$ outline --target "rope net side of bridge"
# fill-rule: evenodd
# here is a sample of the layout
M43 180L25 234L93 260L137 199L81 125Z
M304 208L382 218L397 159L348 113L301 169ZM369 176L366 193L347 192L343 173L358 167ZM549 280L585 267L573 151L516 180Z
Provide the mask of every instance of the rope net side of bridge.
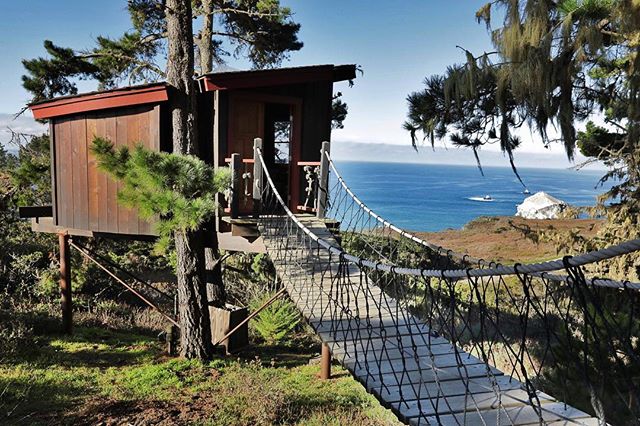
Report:
M332 347L332 354L370 390L407 421L418 424L540 424L558 420L575 421L577 409L613 424L636 424L640 416L640 378L638 305L640 293L631 285L596 285L584 275L584 264L639 249L640 241L618 249L534 265L502 266L470 259L460 259L445 250L435 250L410 237L403 238L342 188L331 187L328 221L303 220L291 213L276 190L260 156L265 171L259 227L273 261L289 293L317 333Z
M452 250L425 240L396 226L366 206L348 186L328 153L323 152L329 163L333 183L327 188L318 188L328 195L327 215L337 222L345 235L343 247L348 252L362 258L373 259L412 269L412 274L429 267L434 268L431 273L441 270L465 268L490 269L484 274L489 275L493 271L499 274L515 274L514 267L506 267L491 259L479 258ZM634 240L612 247L580 256L577 262L569 261L572 265L577 264L583 266L640 250L640 240ZM521 270L536 276L542 276L555 281L565 281L572 278L566 275L554 274L550 271L565 269L562 259L541 264L521 265ZM618 288L631 288L640 290L640 283L610 279L597 276L590 276L587 282L591 285Z

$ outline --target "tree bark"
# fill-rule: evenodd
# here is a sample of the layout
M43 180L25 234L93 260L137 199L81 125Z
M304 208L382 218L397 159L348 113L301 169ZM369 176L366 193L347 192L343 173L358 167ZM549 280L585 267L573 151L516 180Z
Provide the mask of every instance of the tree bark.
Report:
M191 0L166 0L166 13L168 48L167 73L167 82L171 88L170 105L172 129L173 152L179 154L198 155L197 116L197 95L194 78L194 57ZM191 232L178 231L174 234L177 259L178 302L180 329L181 355L187 358L208 359L212 354L211 332L207 298L207 289L205 275L204 240L202 230Z
M213 12L214 8L213 4L213 0L202 0L203 23L198 44L201 74L206 74L211 72L213 67L213 29L214 17Z
M205 247L205 262L208 273L207 291L208 305L220 308L224 308L226 303L226 292L222 275L222 265L220 261L221 258L218 246L217 234L214 228L213 233L213 242L212 247Z
M208 274L207 292L209 305L221 308L225 308L226 298L226 293L222 275L221 264L219 263L220 255L216 228L214 222L209 232L211 232L210 247L205 247L205 261ZM214 17L213 13L214 9L213 0L202 0L202 17L203 21L198 44L201 74L206 74L212 72L213 66L213 29Z
M212 354L211 330L207 296L206 282L204 278L204 251L203 240L201 231L193 232L176 232L175 239L177 262L178 290L178 302L180 329L181 355L187 358L206 359L210 358Z

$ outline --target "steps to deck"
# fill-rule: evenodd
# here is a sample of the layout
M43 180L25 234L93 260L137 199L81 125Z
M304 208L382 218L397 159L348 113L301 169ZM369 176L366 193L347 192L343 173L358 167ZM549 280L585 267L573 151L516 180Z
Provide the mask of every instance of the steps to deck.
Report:
M263 234L265 245L279 275L291 298L322 340L329 345L333 357L352 373L360 382L386 406L394 410L401 420L412 425L440 424L445 425L547 424L558 425L596 425L598 420L541 392L529 396L524 384L452 345L449 341L430 332L429 327L404 310L378 287L363 282L358 266L350 265L346 270L327 251L310 242L289 234L268 229ZM337 246L337 242L321 220L301 215L300 220L319 237Z

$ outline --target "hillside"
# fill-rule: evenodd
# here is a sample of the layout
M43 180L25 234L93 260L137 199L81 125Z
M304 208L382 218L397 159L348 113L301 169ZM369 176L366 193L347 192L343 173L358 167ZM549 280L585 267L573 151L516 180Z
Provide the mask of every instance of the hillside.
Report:
M466 253L472 256L489 260L496 260L504 263L541 261L560 257L568 253L557 253L554 245L549 242L535 242L525 235L544 230L565 231L576 230L583 236L588 237L595 235L602 221L591 219L553 219L549 220L531 219L525 219L517 217L500 217L480 217L468 223L461 229L451 229L438 232L416 233L422 238L428 241L458 252Z

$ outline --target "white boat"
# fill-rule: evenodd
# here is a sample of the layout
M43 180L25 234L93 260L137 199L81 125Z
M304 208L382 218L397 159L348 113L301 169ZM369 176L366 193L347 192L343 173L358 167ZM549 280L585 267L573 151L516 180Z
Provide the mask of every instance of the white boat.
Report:
M526 187L523 192L523 194L530 194L530 192Z
M482 197L468 197L468 199L472 201L489 202L495 201L490 195L486 195Z

